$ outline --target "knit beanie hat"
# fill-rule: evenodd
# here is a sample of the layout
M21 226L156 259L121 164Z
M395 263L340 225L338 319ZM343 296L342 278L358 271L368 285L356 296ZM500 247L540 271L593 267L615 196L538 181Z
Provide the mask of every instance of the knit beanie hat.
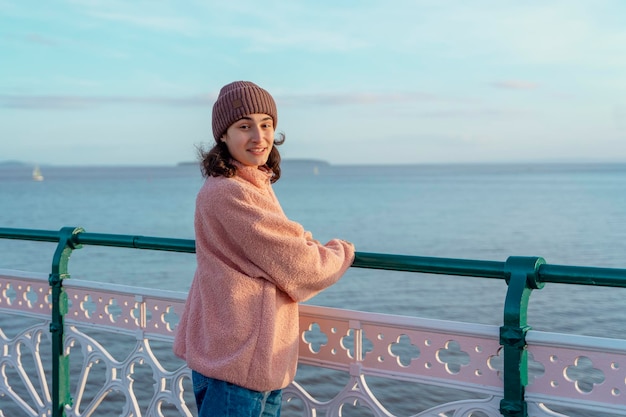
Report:
M275 102L271 95L265 90L253 83L248 81L236 81L222 87L216 102L214 103L212 117L212 127L215 140L219 143L221 137L232 124L243 117L249 114L261 113L266 114L272 117L275 129L277 124L277 110Z

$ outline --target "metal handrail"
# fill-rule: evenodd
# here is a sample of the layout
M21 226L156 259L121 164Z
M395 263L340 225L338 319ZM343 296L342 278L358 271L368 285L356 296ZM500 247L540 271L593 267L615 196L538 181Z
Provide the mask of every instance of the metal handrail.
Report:
M357 252L352 267L361 268L473 277L502 279L506 280L508 287L504 308L503 324L500 328L500 342L504 351L504 392L500 407L501 414L506 417L528 417L527 406L524 398L528 375L526 334L530 328L526 321L529 298L532 290L543 288L546 282L554 283L617 287L626 288L626 269L555 265L547 264L543 258L511 256L505 262ZM50 330L53 335L53 382L52 392L53 404L52 417L63 417L65 405L70 404L68 366L69 358L63 354L63 340L64 315L67 310L67 302L62 286L63 279L69 278L67 266L71 252L83 245L91 245L191 253L195 253L195 240L132 235L89 233L78 227L64 227L58 231L8 228L0 228L0 238L36 241L59 242L52 261L52 270L49 280L52 291L52 317Z
M485 278L507 279L504 261L493 261L450 258L356 252L352 267L358 268L387 270ZM539 282L598 286L605 286L626 288L626 270L615 268L543 264L539 267L538 276ZM191 253L195 253L195 240L133 235L94 233L85 231L72 235L72 242L76 245L91 245ZM11 228L0 228L0 238L7 239L53 242L60 242L61 231Z

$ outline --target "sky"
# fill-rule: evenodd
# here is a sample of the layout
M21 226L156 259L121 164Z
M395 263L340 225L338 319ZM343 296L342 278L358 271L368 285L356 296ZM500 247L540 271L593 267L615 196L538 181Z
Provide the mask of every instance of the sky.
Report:
M366 0L266 1L150 0L0 0L0 160L14 160L45 165L171 165L196 159L197 148L212 146L211 109L221 87L233 80L249 80L271 92L278 106L277 130L287 135L280 149L284 159L322 159L335 164L496 163L527 162L626 162L626 1L620 0Z

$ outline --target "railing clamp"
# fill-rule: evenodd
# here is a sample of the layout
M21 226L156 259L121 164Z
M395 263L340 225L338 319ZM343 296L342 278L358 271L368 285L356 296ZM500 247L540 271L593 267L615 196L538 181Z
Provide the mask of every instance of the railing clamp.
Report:
M52 287L60 285L62 281L59 275L60 274L54 274L50 273L48 281L49 281L49 285Z
M500 329L500 341L501 345L521 349L525 348L526 344L525 338L528 327L524 328L515 327L507 326L502 326Z

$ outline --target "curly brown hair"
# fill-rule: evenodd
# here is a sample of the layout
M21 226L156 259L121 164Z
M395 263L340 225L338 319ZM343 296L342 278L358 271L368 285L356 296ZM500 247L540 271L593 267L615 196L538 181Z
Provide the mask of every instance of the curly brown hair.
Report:
M203 177L207 178L211 176L215 177L222 176L229 178L235 175L237 168L233 163L233 159L227 147L226 143L219 141L211 149L207 151L201 147L198 148L198 155L200 162L201 170ZM271 179L271 183L274 183L280 179L281 173L280 163L281 157L277 147L283 144L285 140L285 135L281 132L274 141L274 145L271 150L266 165L274 174Z

